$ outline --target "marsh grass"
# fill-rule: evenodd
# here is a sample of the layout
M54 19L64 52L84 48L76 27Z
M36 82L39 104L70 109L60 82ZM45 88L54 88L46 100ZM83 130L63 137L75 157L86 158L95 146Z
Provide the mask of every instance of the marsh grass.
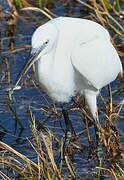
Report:
M37 157L35 161L31 160L27 157L0 140L0 176L4 179L11 179L10 173L15 175L19 179L40 179L41 177L45 179L64 179L66 170L68 178L75 179L79 176L72 157L77 153L83 154L85 148L80 139L83 133L86 135L88 156L88 160L97 160L94 141L90 129L93 125L93 120L88 112L86 106L85 109L80 97L76 96L73 108L69 111L80 113L84 118L85 125L83 131L79 133L76 131L69 147L64 147L64 136L60 139L50 130L46 124L41 124L39 129L37 126L37 120L29 106L28 117L30 120L30 127L32 131L32 137L27 140L36 156ZM123 120L124 118L123 114L121 114L122 109L124 106L124 99L119 102L114 101L114 97L123 93L124 89L123 81L120 86L114 93L109 85L108 93L106 89L107 98L100 95L99 100L102 104L99 108L99 113L103 115L104 119L104 123L101 125L97 124L100 132L100 139L101 143L104 147L104 157L102 164L98 164L97 169L98 174L96 175L96 179L100 179L101 175L114 178L112 179L124 179L124 157L123 146L120 141L120 136L123 136L116 125L117 119ZM89 13L86 18L94 20L98 22L108 29L112 34L111 38L113 43L117 49L123 64L124 54L124 50L123 46L124 40L124 31L123 24L124 14L121 6L124 2L116 0L113 3L108 0L101 0L97 1L93 0L85 2L79 0L75 0L76 3L86 8ZM30 45L25 45L17 49L14 45L12 37L14 36L14 28L16 24L17 18L24 18L21 14L21 9L28 11L38 11L49 19L56 17L58 15L53 13L52 8L48 8L49 1L39 0L31 4L31 2L26 0L8 0L8 3L11 9L8 22L10 43L9 47L10 51L2 52L3 59L0 69L4 66L6 83L11 84L11 71L7 57L7 55L20 52L26 49L30 49ZM12 99L10 99L9 106L10 110L18 124L23 127L16 111L16 101L13 105ZM39 109L43 112L59 119L61 115L56 108L46 108ZM63 0L63 5L70 6L71 0L67 2ZM4 16L1 10L0 15L1 19ZM82 12L80 17L83 17ZM34 7L35 4L38 7Z

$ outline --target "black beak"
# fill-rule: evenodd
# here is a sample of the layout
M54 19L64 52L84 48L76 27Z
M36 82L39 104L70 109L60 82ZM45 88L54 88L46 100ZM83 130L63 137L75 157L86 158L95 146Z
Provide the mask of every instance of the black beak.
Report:
M13 89L17 87L23 77L28 71L34 63L34 62L38 60L38 58L37 58L41 51L42 51L43 47L40 47L42 48L38 48L40 49L34 52L36 53L31 54L30 59L29 57L28 63L27 61L23 68L21 72L19 74L16 81L15 85Z

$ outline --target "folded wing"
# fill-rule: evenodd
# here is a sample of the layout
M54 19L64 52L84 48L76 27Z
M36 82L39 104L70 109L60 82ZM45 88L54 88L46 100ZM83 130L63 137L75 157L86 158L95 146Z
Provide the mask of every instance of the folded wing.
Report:
M97 37L97 38L86 41L81 43L75 46L72 53L71 58L73 66L80 72L80 74L87 79L89 84L90 84L97 89L101 89L103 87L108 84L116 78L118 74L122 69L122 66L118 55L115 49L109 40L104 39L99 37Z

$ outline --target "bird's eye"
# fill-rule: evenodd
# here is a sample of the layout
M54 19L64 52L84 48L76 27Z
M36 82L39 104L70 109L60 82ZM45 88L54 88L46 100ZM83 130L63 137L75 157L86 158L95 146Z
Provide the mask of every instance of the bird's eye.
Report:
M47 45L49 41L50 40L45 41L44 45L45 43Z

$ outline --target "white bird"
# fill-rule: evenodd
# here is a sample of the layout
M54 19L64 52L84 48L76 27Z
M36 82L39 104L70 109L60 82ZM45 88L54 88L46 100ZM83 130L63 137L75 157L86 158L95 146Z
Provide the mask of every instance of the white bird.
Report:
M84 19L67 17L60 17L56 18L37 28L32 37L32 50L31 52L32 56L26 65L17 81L15 86L17 86L21 79L31 66L35 63L36 78L40 86L44 88L50 97L55 101L63 103L68 103L72 97L79 93L84 96L89 107L91 114L95 122L97 118L97 102L96 100L100 90L105 86L116 79L117 75L122 71L122 65L119 57L113 45L112 45L108 31L98 23L88 20ZM68 117L67 113L64 117Z

